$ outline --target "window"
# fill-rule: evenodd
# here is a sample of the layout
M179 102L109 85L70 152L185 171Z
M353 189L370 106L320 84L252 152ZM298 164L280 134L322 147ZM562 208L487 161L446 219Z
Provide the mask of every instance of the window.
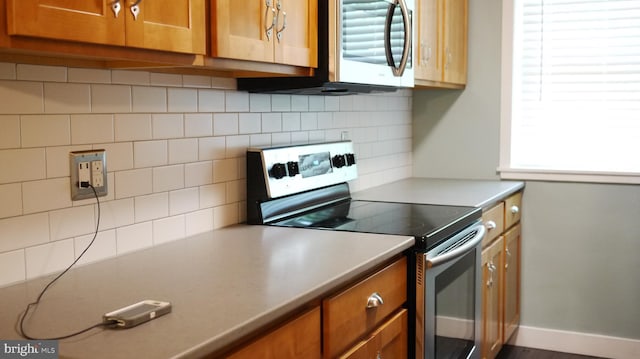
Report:
M500 172L503 178L570 180L605 182L640 183L640 0L516 0L503 2L503 80Z

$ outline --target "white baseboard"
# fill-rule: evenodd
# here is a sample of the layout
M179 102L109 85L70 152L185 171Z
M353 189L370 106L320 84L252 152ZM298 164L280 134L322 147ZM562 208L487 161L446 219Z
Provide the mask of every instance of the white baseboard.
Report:
M520 326L509 341L509 344L525 347L535 348L563 352L617 359L636 359L640 358L640 340L615 337L584 333L565 331L541 328L525 326Z

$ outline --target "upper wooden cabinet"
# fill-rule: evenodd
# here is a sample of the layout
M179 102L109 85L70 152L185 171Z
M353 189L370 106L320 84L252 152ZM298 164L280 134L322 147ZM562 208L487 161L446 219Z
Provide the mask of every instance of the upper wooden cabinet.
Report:
M85 0L81 1L65 0L7 0L7 22L8 34L110 45L123 46L197 54L204 54L206 50L205 5L203 0Z
M466 83L467 75L468 7L467 0L419 0L417 10L416 39L415 83L416 87L430 87L463 88Z
M212 34L211 39L212 56L223 58L264 62L306 67L317 67L317 0L302 1L296 0L212 0L211 9Z

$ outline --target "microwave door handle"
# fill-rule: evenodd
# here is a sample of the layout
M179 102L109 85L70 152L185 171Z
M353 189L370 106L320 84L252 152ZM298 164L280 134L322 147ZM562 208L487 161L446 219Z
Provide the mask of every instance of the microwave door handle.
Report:
M385 27L385 52L388 64L391 68L394 76L398 77L402 76L406 67L410 54L412 34L412 25L407 6L405 0L395 0L394 4L390 5L387 15ZM399 66L396 67L391 47L391 28L394 11L397 6L399 6L402 13L404 28L404 44L402 56Z
M481 242L486 232L485 226L481 224L471 229L477 231L476 235L472 238L468 239L464 244L457 248L451 251L433 258L427 258L426 261L427 268L432 268L450 261L465 254L470 250Z

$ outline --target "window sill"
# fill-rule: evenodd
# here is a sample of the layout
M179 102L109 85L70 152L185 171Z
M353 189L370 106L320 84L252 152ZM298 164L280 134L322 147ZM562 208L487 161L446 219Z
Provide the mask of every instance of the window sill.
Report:
M640 173L623 173L591 172L548 170L516 169L499 167L498 169L501 179L516 180L545 181L574 182L620 184L640 184Z

